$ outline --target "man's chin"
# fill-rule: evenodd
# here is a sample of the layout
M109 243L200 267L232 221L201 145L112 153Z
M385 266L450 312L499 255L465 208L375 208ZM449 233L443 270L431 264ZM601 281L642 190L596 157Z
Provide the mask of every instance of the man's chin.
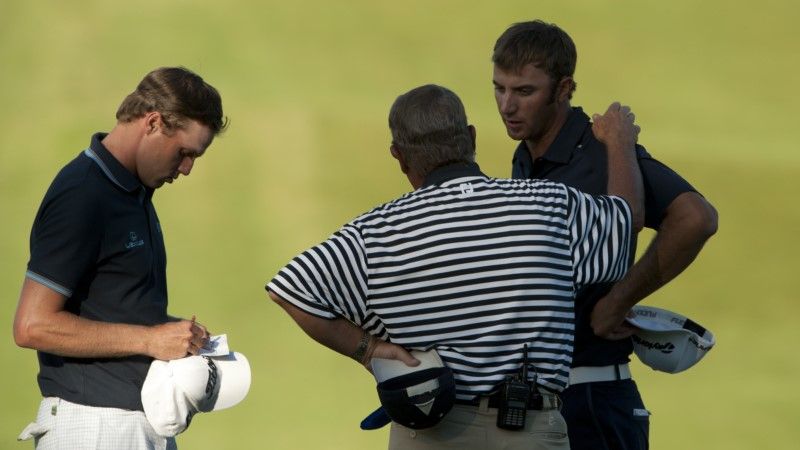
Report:
M157 189L161 187L166 183L170 183L172 182L171 179L162 179L148 186L149 187L152 189Z
M508 129L507 127L507 135L512 139L517 141L521 141L526 139L527 137L526 133L525 133L520 130L516 130Z

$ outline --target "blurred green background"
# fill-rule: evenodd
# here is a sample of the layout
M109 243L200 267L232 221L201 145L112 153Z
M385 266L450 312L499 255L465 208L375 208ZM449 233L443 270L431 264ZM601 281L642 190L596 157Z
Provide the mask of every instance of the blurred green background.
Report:
M88 145L90 133L112 128L116 107L147 71L162 65L185 65L219 88L231 126L194 168L192 175L158 192L155 199L168 245L171 314L196 316L214 332L226 332L234 349L249 356L254 374L248 399L233 409L198 416L177 442L187 449L385 449L387 431L362 432L357 423L378 404L371 377L354 363L312 342L266 297L262 286L295 254L320 241L357 214L410 189L388 153L387 111L396 95L429 81L448 86L460 95L478 132L478 161L489 175L508 176L513 147L497 115L492 92L490 55L495 39L511 23L536 17L555 22L570 33L579 49L575 103L599 113L614 99L632 105L643 128L640 140L654 155L689 179L720 210L720 229L697 260L680 278L645 302L682 312L713 330L719 343L700 365L678 376L656 373L635 361L634 370L651 416L652 449L797 449L800 397L797 386L800 363L792 348L800 336L796 320L800 309L791 279L797 279L800 219L795 203L800 167L800 153L790 133L796 122L800 6L789 0L765 0L742 7L726 1L523 1L287 2L231 0L220 2L139 0L135 2L3 0L0 7L0 315L5 326L0 341L3 365L0 410L0 449L31 447L14 441L17 434L35 415L39 399L35 353L15 347L10 328L27 260L30 225L43 194L57 170Z

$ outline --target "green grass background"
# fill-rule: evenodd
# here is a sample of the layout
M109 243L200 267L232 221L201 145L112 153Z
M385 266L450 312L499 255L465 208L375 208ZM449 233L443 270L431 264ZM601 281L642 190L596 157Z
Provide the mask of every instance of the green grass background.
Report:
M254 374L248 399L233 409L198 416L177 442L185 449L369 449L386 447L387 431L362 432L357 424L378 402L370 376L355 364L309 340L265 295L262 287L286 261L360 213L410 189L388 153L387 111L396 95L429 81L447 86L459 93L478 132L478 160L487 174L507 176L513 148L496 113L492 92L490 54L495 39L510 23L537 17L558 23L572 35L579 49L575 102L591 113L602 111L611 100L632 104L643 129L640 139L654 155L687 177L720 211L720 228L691 269L645 302L678 310L713 330L719 343L700 365L680 375L657 374L635 361L634 372L652 415L651 438L653 449L796 449L800 416L797 289L800 217L795 203L800 164L795 135L800 7L790 0L767 0L738 6L731 1L471 1L331 2L142 0L134 2L4 0L0 5L0 298L2 377L0 412L0 449L30 447L15 442L16 435L35 415L39 399L35 353L14 346L11 325L28 255L28 232L37 207L55 172L86 146L91 133L112 128L117 105L147 71L162 65L184 65L200 73L221 91L231 127L196 165L192 175L158 192L156 198L169 253L170 312L197 318L216 332L227 332L233 348L249 356Z

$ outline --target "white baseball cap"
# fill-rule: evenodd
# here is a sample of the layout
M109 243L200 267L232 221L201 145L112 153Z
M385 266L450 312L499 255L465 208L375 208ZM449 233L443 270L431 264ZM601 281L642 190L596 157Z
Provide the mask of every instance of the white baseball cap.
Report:
M706 353L715 345L715 337L710 331L691 320L679 314L664 309L648 306L637 305L632 308L633 315L625 320L640 329L632 336L635 354L645 364L655 370L671 373L678 373L691 367L703 358Z
M141 397L145 414L151 425L158 434L165 437L172 437L184 431L189 425L193 416L198 412L209 412L231 407L242 401L248 393L251 381L250 365L246 357L240 353L232 352L225 356L192 356L169 361L154 360L151 365L141 391Z
M420 361L419 365L412 367L398 360L375 358L371 359L371 367L377 383L377 390L382 406L388 417L400 424L410 428L419 429L431 427L438 423L453 407L455 399L455 385L452 371L443 362L435 350L423 351L411 350L411 354ZM381 427L382 423L365 427L362 422L362 428L367 429Z
M408 366L402 361L393 359L373 358L369 361L375 380L379 383L398 377L428 369L446 367L441 359L436 350L423 351L415 350L409 352L421 363L416 366Z

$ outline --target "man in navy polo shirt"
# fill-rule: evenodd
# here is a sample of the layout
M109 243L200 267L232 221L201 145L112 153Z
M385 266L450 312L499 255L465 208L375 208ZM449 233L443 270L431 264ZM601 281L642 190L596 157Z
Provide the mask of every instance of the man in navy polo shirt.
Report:
M633 330L623 326L625 316L632 306L679 274L692 262L707 240L717 229L717 212L692 186L676 173L650 156L643 147L637 145L637 156L645 188L645 225L658 233L645 253L623 278L615 284L590 285L579 292L576 299L576 337L569 387L563 392L564 412L572 449L648 449L649 413L644 406L627 364L632 350L630 336ZM574 43L566 33L555 25L537 21L513 24L495 43L493 81L498 109L510 137L520 141L513 158L512 177L517 178L541 178L561 182L591 194L604 194L608 177L605 146L594 137L589 117L578 107L571 107L570 100L576 86L573 76L577 58Z
M196 354L208 339L207 329L194 321L167 316L166 255L160 225L151 200L154 190L190 172L196 159L204 154L214 137L226 127L219 93L197 75L183 68L160 68L148 73L117 110L117 125L107 134L94 134L89 146L59 172L46 194L35 217L30 240L30 258L14 322L14 339L19 346L37 350L40 368L38 382L43 398L36 422L29 425L19 439L35 438L36 448L175 448L175 439L158 436L144 417L140 391L152 359L169 360Z

